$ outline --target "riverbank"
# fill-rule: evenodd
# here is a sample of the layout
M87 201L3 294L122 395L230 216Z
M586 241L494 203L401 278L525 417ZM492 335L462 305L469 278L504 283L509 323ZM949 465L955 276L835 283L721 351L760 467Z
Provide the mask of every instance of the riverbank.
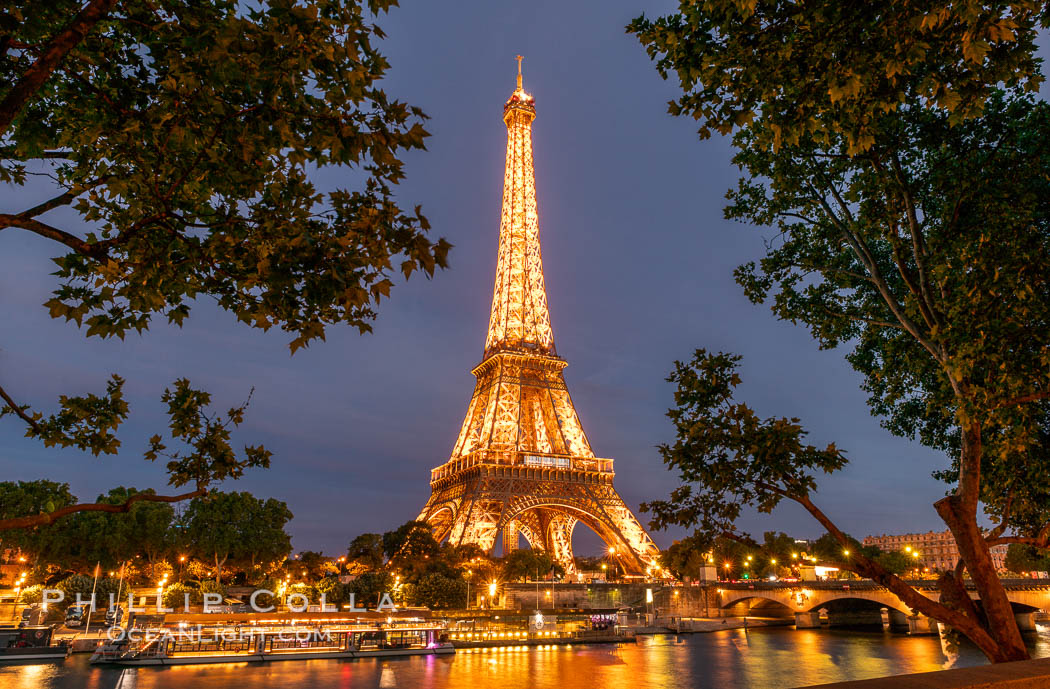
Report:
M992 666L963 668L834 683L802 687L796 689L1045 689L1050 686L1050 658L997 664Z
M726 617L724 618L680 618L658 619L653 627L640 627L632 629L635 634L646 634L667 633L684 634L709 633L727 630L785 626L794 626L794 620L786 618L750 617Z
M452 640L452 645L457 649L519 647L538 647L589 644L603 644L636 643L636 636L631 633L577 632L568 635L539 638L504 639L488 639L475 641L463 640ZM669 630L663 629L661 633L667 633Z

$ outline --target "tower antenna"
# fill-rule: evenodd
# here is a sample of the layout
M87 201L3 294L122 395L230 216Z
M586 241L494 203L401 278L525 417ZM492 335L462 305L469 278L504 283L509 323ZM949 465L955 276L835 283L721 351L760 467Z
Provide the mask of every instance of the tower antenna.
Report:
M522 82L522 73L521 68L523 56L517 55L515 59L517 60L517 90L521 91L523 87Z

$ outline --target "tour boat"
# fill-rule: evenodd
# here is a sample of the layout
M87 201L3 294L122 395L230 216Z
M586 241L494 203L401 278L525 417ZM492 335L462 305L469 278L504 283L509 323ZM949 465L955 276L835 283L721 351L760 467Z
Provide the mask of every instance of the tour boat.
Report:
M52 645L52 640L54 628L50 626L26 626L24 627L0 629L0 663L63 659L70 653L70 646L66 644Z
M124 665L173 665L334 658L355 658L454 654L455 650L451 643L442 639L445 629L437 625L404 627L305 628L301 627L261 629L249 628L194 630L154 630L139 641L124 639L101 645L91 657L90 662Z

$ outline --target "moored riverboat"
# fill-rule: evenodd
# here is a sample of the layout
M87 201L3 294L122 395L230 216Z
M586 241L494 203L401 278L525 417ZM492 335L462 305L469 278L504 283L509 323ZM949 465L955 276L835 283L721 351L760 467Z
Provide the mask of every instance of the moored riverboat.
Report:
M221 628L198 630L155 630L143 632L141 640L134 640L136 635L100 646L92 656L91 662L122 665L171 665L318 659L327 658L356 658L425 655L442 655L455 653L455 649L448 641L443 627L435 625L383 628L375 626L343 628L309 628L237 629Z
M66 644L52 645L54 626L25 626L17 628L6 628L0 629L0 663L28 662L64 659L70 653L70 647Z

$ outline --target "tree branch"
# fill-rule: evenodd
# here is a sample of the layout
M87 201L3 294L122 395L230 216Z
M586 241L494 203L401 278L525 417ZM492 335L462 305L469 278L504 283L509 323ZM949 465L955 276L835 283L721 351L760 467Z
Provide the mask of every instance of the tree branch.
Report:
M48 513L5 519L0 519L0 531L16 529L25 529L48 525L66 516L81 512L94 512L123 513L128 512L135 503L139 501L173 503L205 495L207 490L201 487L191 492L172 496L165 496L146 493L139 493L130 497L123 503L118 504L100 503L86 503L67 506Z
M893 593L912 609L950 625L961 631L972 641L992 657L998 655L999 645L979 622L960 611L950 608L923 595L899 577L885 569L882 565L857 553L850 561L848 568L881 584ZM807 495L795 496L784 492L783 494L801 505L844 547L849 547L850 542L846 534L839 529L824 512L817 507Z
M58 196L48 200L22 212L18 213L16 217L29 218L33 218L61 206L67 205L75 198L95 185L95 183L90 185L78 185Z
M42 429L38 422L24 411L0 385L0 396L6 403L11 410L31 427L38 434L42 432Z
M933 296L928 274L925 264L926 248L917 217L916 206L897 152L892 155L892 166L905 206L909 232L912 240L912 249L918 275L921 292L920 302L924 304L924 310L928 311L936 326L942 325L938 312L933 303Z
M908 332L931 354L938 363L944 364L944 355L935 345L926 338L915 323L911 321L893 295L869 249L861 237L851 230L848 223L837 217L825 198L811 187L817 200L824 209L826 213L838 227L844 238L870 275L880 295L900 324Z
M28 216L21 215L0 214L0 230L10 227L17 227L37 234L63 244L77 252L89 257L98 259L105 256L105 247L100 244L92 244L74 235Z
M99 21L106 17L115 4L117 0L90 0L67 27L47 43L39 57L26 71L0 103L0 136L4 135L14 119L20 112L28 100L35 94L70 51L83 40Z
M1042 391L1026 394L1000 403L994 406L993 409L998 409L1015 406L1045 399L1050 399L1050 391Z
M987 535L986 540L997 538L1003 534L1008 527L1009 518L1011 514L1014 495L1015 493L1013 484L1008 491L1003 510L1001 522Z
M61 159L68 160L72 158L73 151L44 151L35 155L26 157L13 157L14 147L0 147L0 157L9 160L27 160L50 159Z
M900 330L904 330L903 326L885 321L864 318L859 316L854 316L844 313L834 311L821 303L822 308L829 316L843 318L858 322L862 322L873 326L890 328Z

